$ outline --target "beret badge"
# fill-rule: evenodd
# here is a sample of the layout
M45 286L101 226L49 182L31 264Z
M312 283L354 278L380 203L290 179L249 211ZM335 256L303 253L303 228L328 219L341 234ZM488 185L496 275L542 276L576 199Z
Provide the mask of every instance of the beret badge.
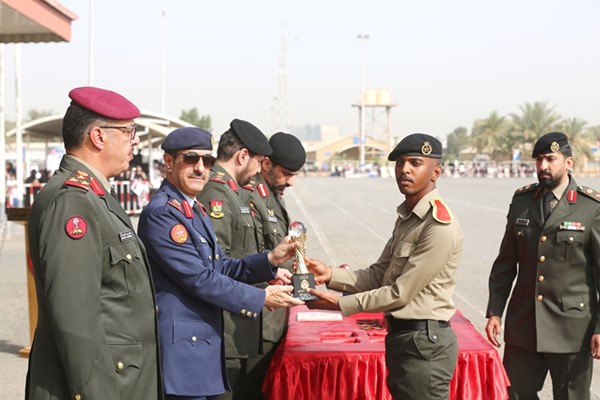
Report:
M426 141L421 148L421 153L424 155L430 155L433 149L429 142Z
M555 141L553 141L551 145L550 149L552 152L556 152L560 150L560 145Z

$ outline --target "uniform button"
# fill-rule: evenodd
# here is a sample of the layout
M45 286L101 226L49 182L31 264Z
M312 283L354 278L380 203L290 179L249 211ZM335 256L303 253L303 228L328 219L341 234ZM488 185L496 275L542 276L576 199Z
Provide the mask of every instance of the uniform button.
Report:
M257 313L254 313L253 316L253 318L256 318L257 317Z
M545 260L545 256L540 256L539 260L540 262L544 262Z
M156 310L157 315L159 312L159 307L157 306L155 308Z
M220 259L220 255L218 254L215 255L215 260L219 261Z
M80 394L75 394L74 399L75 400L81 400L81 398L82 398Z
M517 237L518 235L519 237L524 235L523 234L521 231L518 231L517 233Z
M543 300L543 296L542 295L538 295L537 298L538 301L542 301Z
M571 235L571 238L570 236L568 240L571 242L575 241L574 240L574 239Z
M438 336L435 334L432 336L433 340L437 340Z
M538 278L538 281L541 282L544 280L544 276L542 275L541 274Z
M131 260L132 258L131 254L127 254L126 256L127 260Z
M246 314L246 310L244 309L242 309L241 312L242 315Z
M192 336L191 339L191 340L194 344L197 340L197 337L196 336Z
M124 365L120 360L117 364L117 368L118 370L122 370L124 367Z
M273 229L273 233L277 233L277 230L275 229Z
M584 303L580 303L579 305L580 307L584 307Z
M540 240L541 242L545 242L547 239L548 238L544 235L542 236L541 236Z
M252 315L252 312L251 311L247 311L246 315L249 317L253 316Z
M208 258L211 262L212 260L212 256L210 255L209 254Z

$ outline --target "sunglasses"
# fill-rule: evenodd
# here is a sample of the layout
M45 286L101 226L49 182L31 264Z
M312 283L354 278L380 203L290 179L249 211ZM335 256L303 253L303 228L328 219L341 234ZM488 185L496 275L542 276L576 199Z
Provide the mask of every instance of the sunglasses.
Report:
M194 166L200 162L201 158L203 163L204 168L209 169L214 165L216 158L209 154L202 155L195 153L183 153L182 156L183 160L186 165L192 165Z

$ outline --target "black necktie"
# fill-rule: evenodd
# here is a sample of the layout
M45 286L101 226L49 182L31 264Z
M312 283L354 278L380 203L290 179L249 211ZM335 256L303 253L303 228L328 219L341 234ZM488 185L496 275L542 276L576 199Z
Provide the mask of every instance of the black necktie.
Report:
M192 208L195 213L202 219L203 215L203 213L200 208L197 202L195 200Z
M544 220L546 221L549 217L553 209L552 206L551 202L554 200L554 196L552 191L547 191L544 196L543 201L543 208Z

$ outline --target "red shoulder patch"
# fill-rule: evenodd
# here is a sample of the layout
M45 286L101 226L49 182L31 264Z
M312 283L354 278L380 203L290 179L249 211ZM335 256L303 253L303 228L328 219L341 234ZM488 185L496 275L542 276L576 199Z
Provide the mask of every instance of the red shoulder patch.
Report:
M187 230L184 225L180 224L176 224L178 225L173 226L170 231L170 236L171 238L175 243L182 244L186 242L188 238L188 234Z
M189 204L187 200L184 200L183 203L184 215L188 218L193 218L194 213L191 206Z
M262 183L261 183L257 185L257 190L260 196L264 198L268 197L269 194L267 189L265 185Z
M237 192L238 190L237 184L235 180L233 179L229 179L228 182L228 184L232 190Z
M446 205L441 198L437 198L429 201L433 208L433 216L436 221L446 224L450 223L452 221L453 217L447 205Z
M105 191L101 184L94 178L91 178L90 183L91 188L96 194L100 196L104 196L105 195Z
M87 192L90 188L90 178L88 174L82 171L78 170L73 173L64 183L65 185L78 187L86 190Z
M76 240L84 237L87 232L87 223L82 217L78 216L73 216L66 221L65 230L68 236Z

